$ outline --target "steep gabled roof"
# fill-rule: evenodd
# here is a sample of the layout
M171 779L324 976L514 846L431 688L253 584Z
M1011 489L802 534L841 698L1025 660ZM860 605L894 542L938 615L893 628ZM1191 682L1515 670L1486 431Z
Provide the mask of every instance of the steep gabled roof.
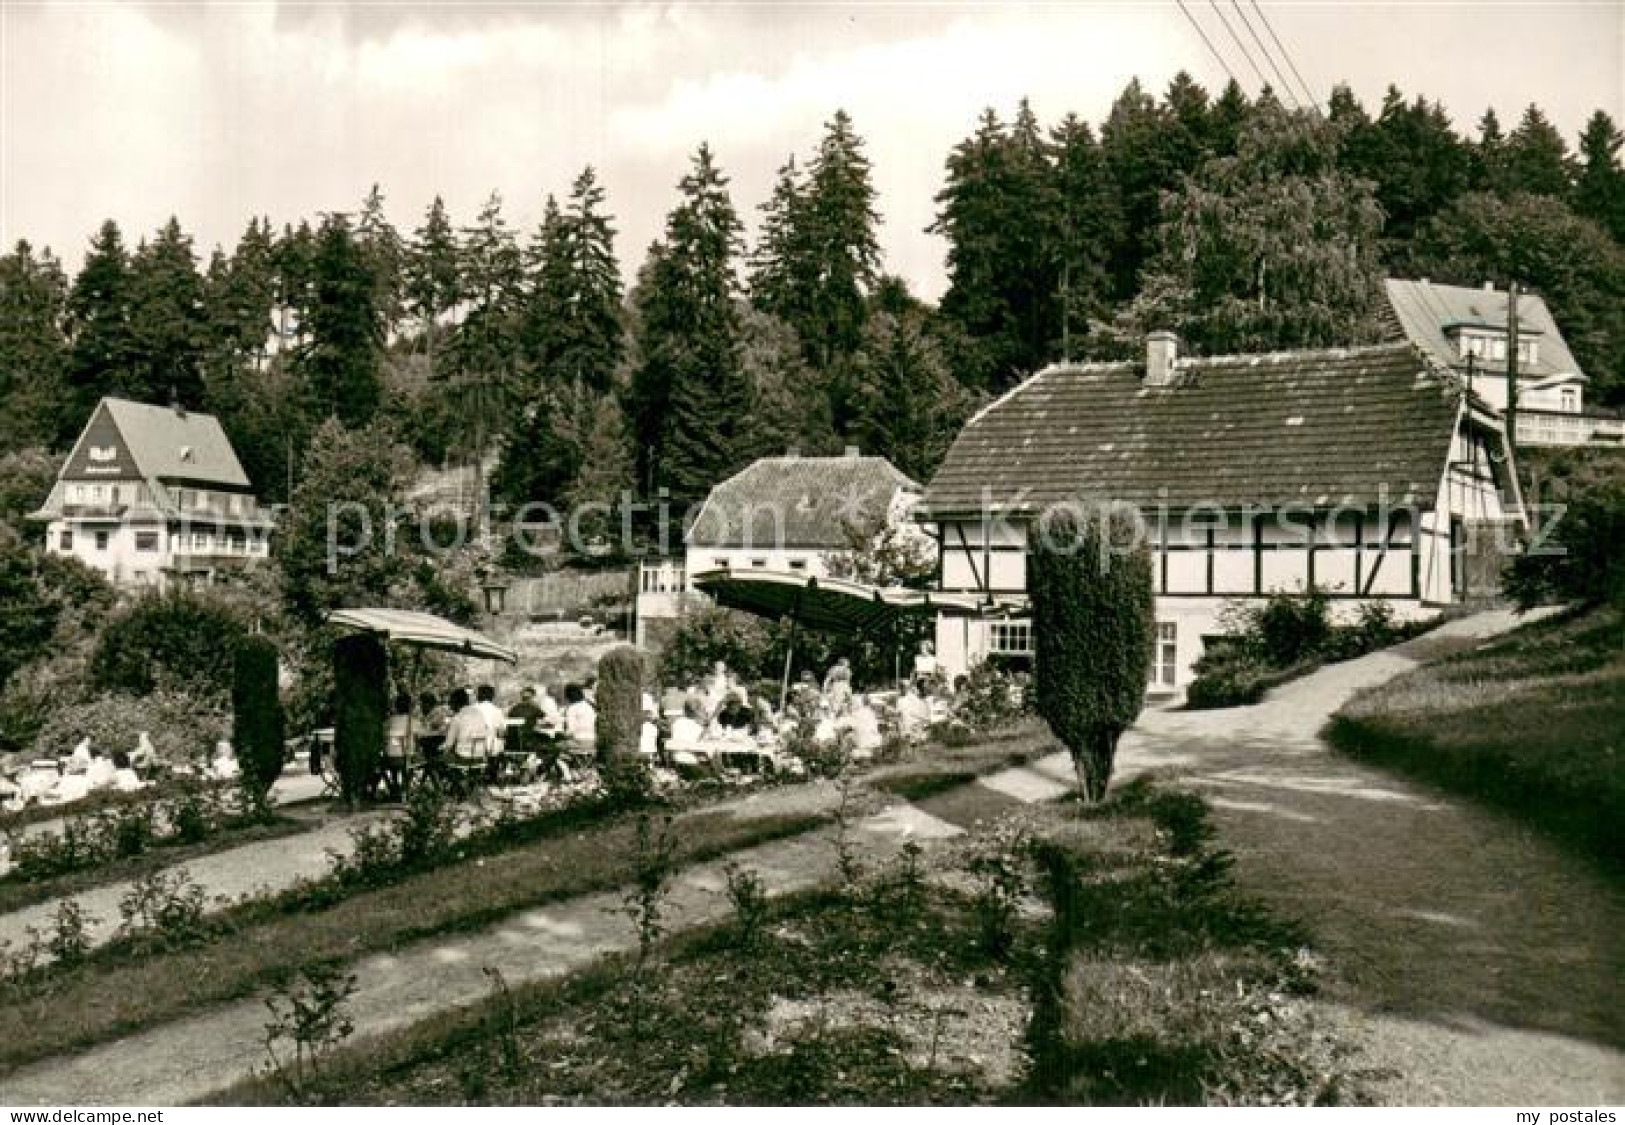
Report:
M684 539L690 548L774 547L837 549L848 546L847 526L886 518L898 491L918 493L921 487L882 457L850 455L838 457L775 457L760 459L713 489Z
M192 481L238 488L250 488L250 483L218 420L212 415L150 405L109 397L103 401L141 472L149 478Z
M1138 364L1056 365L1037 374L978 415L961 431L927 490L917 515L941 516L993 510L1031 512L1069 501L1116 501L1180 511L1201 504L1274 506L1288 503L1315 506L1433 503L1459 414L1461 386L1409 344L1182 360L1173 386L1144 388Z
M1456 368L1465 366L1457 346L1450 338L1449 329L1478 326L1503 332L1507 329L1508 293L1502 290L1445 285L1426 281L1388 278L1383 285L1397 333L1428 352L1440 362ZM1563 374L1585 376L1568 347L1548 307L1539 295L1521 294L1519 304L1520 330L1538 340L1535 362L1520 364L1520 376L1537 378ZM1476 360L1478 371L1505 371L1504 361Z

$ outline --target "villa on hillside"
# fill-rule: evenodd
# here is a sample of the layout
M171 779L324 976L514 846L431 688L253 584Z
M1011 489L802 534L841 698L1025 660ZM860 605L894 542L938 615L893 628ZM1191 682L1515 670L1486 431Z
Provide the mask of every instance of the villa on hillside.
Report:
M1474 288L1392 278L1385 280L1386 316L1398 339L1407 339L1454 372L1495 411L1505 412L1508 401L1509 294L1490 285ZM1538 295L1520 293L1518 309L1517 414L1514 439L1519 446L1625 446L1625 418L1585 408L1584 395L1588 380L1570 351L1549 308Z
M1329 592L1338 617L1347 618L1362 602L1385 599L1402 619L1431 615L1494 580L1479 573L1499 560L1484 540L1526 518L1499 414L1444 367L1410 344L1206 358L1181 358L1174 334L1159 331L1148 338L1145 362L1049 366L976 414L958 436L914 512L940 539L940 590L1021 606L1025 601L1027 539L1036 519L1055 505L1112 502L1136 506L1147 523L1157 595L1157 633L1152 688L1171 691L1185 685L1227 602L1316 586ZM1017 612L979 617L945 613L937 619L937 653L955 674L991 656L1020 658L1033 652L1031 624Z
M639 568L635 640L640 647L659 647L687 607L709 603L693 582L696 575L720 570L749 571L827 578L831 559L853 549L852 528L868 528L882 521L909 527L909 512L923 489L883 457L861 455L857 447L848 447L842 456L808 457L793 451L783 456L762 458L714 487L684 536L685 552L679 557L646 560Z
M218 420L210 415L107 397L98 404L74 446L44 504L29 518L47 523L46 550L79 559L117 584L128 587L165 587L174 582L206 584L267 558L272 519L259 505L249 481Z

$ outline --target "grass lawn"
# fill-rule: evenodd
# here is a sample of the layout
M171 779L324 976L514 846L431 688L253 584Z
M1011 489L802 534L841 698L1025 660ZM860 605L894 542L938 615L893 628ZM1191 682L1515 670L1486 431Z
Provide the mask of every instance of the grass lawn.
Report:
M221 1104L918 1104L1337 1101L1354 1095L1338 1045L1315 1030L1302 995L1309 983L1297 936L1240 899L1227 881L1224 857L1208 851L1204 807L1193 796L1160 796L1134 785L1098 810L1069 803L1024 808L980 835L936 842L849 887L835 886L773 902L759 921L737 911L731 922L668 939L640 971L633 955L612 957L570 977L510 990L495 981L490 1000L333 1053L314 1080L297 1089L269 1077L255 1080L214 1099Z
M1332 743L1345 752L1483 800L1527 820L1596 859L1613 875L1625 875L1625 610L1604 607L1579 614L1565 614L1528 625L1470 651L1421 668L1357 696L1335 716L1327 732Z
M904 761L878 767L865 776L866 783L875 788L912 800L920 800L1005 768L1019 766L1061 749L1045 724L1035 718L1020 721L1005 733L977 737L958 746L934 744Z
M539 824L527 844L445 865L375 889L316 893L298 889L272 899L248 902L203 920L192 941L179 940L168 947L116 942L93 952L81 966L52 968L6 988L0 1006L0 1066L14 1066L79 1049L246 996L284 980L304 965L348 961L438 934L477 929L524 908L621 885L631 878L634 826L628 817L587 824L580 815L558 815ZM744 819L719 810L683 816L677 861L684 864L814 828L822 818L798 815Z

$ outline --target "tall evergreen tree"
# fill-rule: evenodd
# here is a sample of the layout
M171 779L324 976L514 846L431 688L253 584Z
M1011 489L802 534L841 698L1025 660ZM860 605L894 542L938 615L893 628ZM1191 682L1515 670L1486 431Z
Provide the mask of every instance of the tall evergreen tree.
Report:
M533 386L561 382L579 382L601 393L609 390L625 347L621 312L623 296L615 251L613 219L604 211L605 193L590 165L578 177L564 209L550 196L546 202L542 223L529 251L531 282L523 324L524 345Z
M356 237L374 278L374 303L383 322L386 339L394 333L403 315L403 272L406 253L406 246L384 211L384 199L380 186L374 183L363 202L362 208L356 222Z
M717 166L708 145L702 144L679 185L680 201L668 217L663 240L653 246L636 297L639 359L631 388L632 421L640 452L640 478L668 488L678 502L696 501L737 464L738 434L750 424L740 412L748 393L740 362L735 258L741 252L741 225L727 189L728 181Z
M1231 77L1219 97L1212 104L1208 119L1209 150L1211 155L1220 156L1234 155L1244 126L1251 110L1251 105L1240 85Z
M131 259L129 273L129 299L132 354L121 380L123 391L140 401L200 408L204 400L203 365L208 331L202 279L198 272L191 239L172 216L150 243L143 243Z
M1408 104L1398 90L1391 86L1371 131L1367 161L1357 162L1351 170L1376 182L1376 196L1385 216L1385 234L1390 241L1402 242L1410 237L1418 225L1447 205L1468 186L1472 158L1439 105L1420 97Z
M824 367L855 350L861 337L867 296L877 277L881 259L877 230L880 218L875 206L876 193L871 180L871 164L845 110L840 110L825 126L825 133L809 168L804 217L809 229L804 240L816 266L811 321L803 335L803 342L812 346L814 360Z
M1105 317L1110 301L1108 270L1112 245L1120 236L1117 200L1098 144L1088 124L1069 114L1052 133L1051 146L1055 156L1055 193L1054 224L1048 240L1054 256L1059 294L1059 345L1054 354L1065 360L1073 357L1090 321Z
M1508 138L1505 147L1508 178L1513 189L1520 192L1566 199L1569 195L1572 178L1572 160L1563 137L1539 108L1532 103L1526 109L1518 126Z
M493 192L479 213L474 225L464 230L460 250L462 269L460 284L466 311L451 341L446 374L455 384L462 431L459 442L474 471L476 495L483 495L484 463L503 429L516 395L520 353L519 340L524 291L523 256L502 212L500 194Z
M212 338L217 352L223 352L232 364L240 364L254 371L262 371L266 360L266 343L273 329L273 317L277 299L277 275L276 244L268 219L256 218L251 220L230 257L211 267L206 292Z
M1133 78L1115 101L1101 127L1101 151L1116 188L1123 220L1123 235L1114 250L1111 266L1114 296L1122 300L1136 292L1140 268L1155 247L1151 236L1162 220L1161 194L1178 189L1175 156L1169 143L1168 113Z
M286 225L277 243L275 254L278 284L275 315L278 349L297 351L309 342L309 323L315 287L316 235L307 221L301 220L297 227Z
M757 246L750 258L749 287L752 306L792 327L799 335L806 332L813 319L814 296L818 280L814 249L810 245L811 224L806 216L808 205L806 178L792 154L780 168L770 197L760 208L762 219Z
M940 209L931 230L948 238L949 287L941 303L941 312L971 343L960 378L971 385L997 388L1009 385L1056 356L1062 334L1060 260L1053 228L1059 205L1051 153L1029 104L1023 99L1012 126L1005 128L991 109L983 112L976 134L955 148L948 160L948 182L937 198Z
M0 452L11 452L32 445L52 443L60 431L84 420L58 418L62 408L61 396L69 346L63 327L69 287L62 268L49 250L36 251L27 241L19 241L11 253L0 257Z
M1625 137L1607 113L1599 109L1589 119L1580 137L1579 152L1581 166L1575 185L1572 204L1577 213L1596 222L1611 233L1617 242L1625 243L1625 171L1622 167L1619 154Z
M117 223L107 219L95 235L81 270L75 277L67 302L67 321L70 343L67 382L68 408L63 411L57 439L66 442L78 434L99 397L119 390L133 354L134 345L130 322L130 284L129 261Z
M1511 181L1506 152L1506 138L1494 109L1490 107L1486 109L1478 124L1478 140L1472 145L1473 190L1504 196L1517 190Z
M436 195L422 224L415 232L403 269L403 292L405 309L417 322L432 378L435 372L436 349L444 321L458 304L461 296L461 271L457 239L442 199Z
M315 236L306 341L298 351L297 362L307 396L316 414L335 418L346 427L359 428L371 424L381 398L380 364L384 341L384 320L376 304L375 277L346 215L336 212L325 217Z

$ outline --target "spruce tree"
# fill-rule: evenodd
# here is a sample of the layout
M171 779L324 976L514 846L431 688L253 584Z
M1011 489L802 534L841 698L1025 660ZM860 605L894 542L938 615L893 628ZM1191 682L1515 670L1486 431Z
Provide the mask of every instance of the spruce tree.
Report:
M1569 195L1572 178L1572 160L1562 136L1537 106L1531 103L1526 109L1518 126L1508 138L1505 147L1508 178L1513 189L1520 192L1566 199Z
M1055 129L1050 140L1055 162L1053 224L1046 240L1053 260L1051 268L1057 287L1056 307L1059 324L1050 328L1060 336L1052 354L1065 361L1074 358L1090 321L1104 318L1110 305L1109 280L1110 248L1120 236L1117 200L1097 141L1088 124L1069 114Z
M677 502L694 502L737 466L737 436L751 424L744 414L749 390L741 367L735 260L741 249L741 225L727 190L728 181L717 166L708 145L701 145L679 186L680 200L668 218L663 241L653 246L635 297L639 357L631 388L632 422L640 453L640 478L667 487Z
M120 379L122 391L139 401L199 408L203 405L203 362L207 331L202 278L198 274L191 238L182 231L176 218L171 218L150 243L143 243L130 260L129 293L131 352L127 367Z
M436 196L408 248L403 269L403 292L405 308L418 324L424 352L429 361L430 377L434 377L438 343L442 330L442 323L459 302L461 293L461 272L456 235L441 198Z
M11 253L0 257L0 450L18 450L27 446L51 444L59 432L83 424L84 418L63 418L63 380L68 358L68 342L63 328L69 286L60 265L47 249L37 253L27 241L19 241Z
M815 288L812 296L811 319L802 337L812 348L814 362L826 367L838 357L849 355L859 344L865 313L865 300L876 279L881 259L877 230L880 218L875 206L876 193L871 180L871 164L846 112L840 109L826 126L824 135L809 168L805 207L801 214L809 227L803 241L812 257Z
M374 302L382 321L386 339L394 333L403 315L404 265L406 253L405 243L384 212L384 199L380 186L375 183L365 198L356 223L356 237L374 279Z
M67 372L67 408L63 412L57 438L62 442L71 441L83 427L99 397L120 390L122 375L128 368L134 348L130 322L130 264L117 224L107 219L92 240L90 249L68 295L67 324L71 344Z
M1622 167L1619 154L1625 138L1608 114L1599 109L1589 119L1580 137L1579 150L1581 166L1574 188L1573 207L1577 213L1596 222L1611 233L1617 242L1625 243L1625 171Z
M457 400L458 444L474 471L475 496L484 496L484 462L506 425L517 391L524 278L522 253L502 213L501 196L493 191L472 226L464 230L460 250L462 269L460 285L467 309L452 338L443 377L449 378Z
M938 345L928 330L925 309L918 307L876 312L869 318L861 347L852 360L855 373L853 432L866 452L882 456L916 481L928 481L963 423L972 402L969 394L952 379Z
M335 418L348 427L362 427L372 422L381 398L380 364L384 340L383 316L376 306L375 277L345 215L337 213L326 216L315 237L306 335L296 360L309 402L316 414Z
M752 305L794 329L803 340L813 320L814 294L818 279L814 253L810 245L811 224L806 215L808 205L806 179L792 154L780 168L769 200L760 207L762 218L757 246L750 258L749 288Z

